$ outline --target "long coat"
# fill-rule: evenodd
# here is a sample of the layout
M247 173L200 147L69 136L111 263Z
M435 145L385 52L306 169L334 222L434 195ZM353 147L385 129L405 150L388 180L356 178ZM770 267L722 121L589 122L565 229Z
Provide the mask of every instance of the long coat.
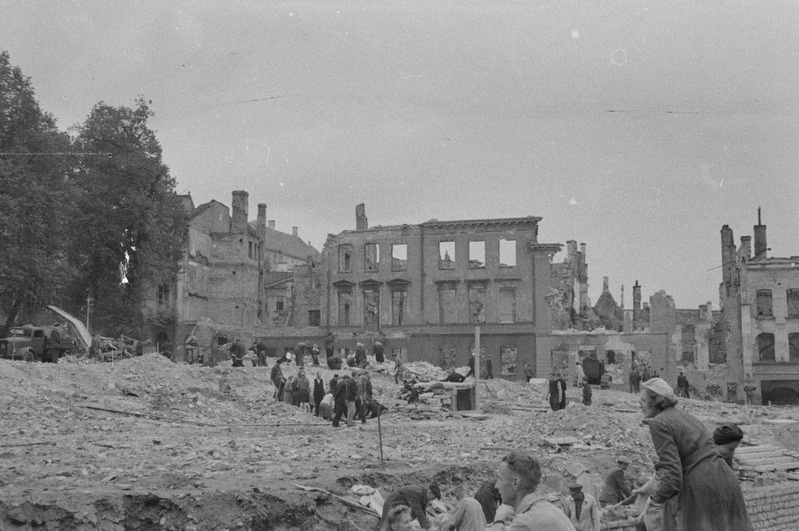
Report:
M671 407L663 410L652 418L649 428L653 443L659 458L660 476L657 489L651 500L656 503L672 502L666 504L664 531L674 530L674 516L680 529L693 529L707 531L751 531L753 527L748 516L741 488L735 474L716 451L710 433L698 419L683 411Z

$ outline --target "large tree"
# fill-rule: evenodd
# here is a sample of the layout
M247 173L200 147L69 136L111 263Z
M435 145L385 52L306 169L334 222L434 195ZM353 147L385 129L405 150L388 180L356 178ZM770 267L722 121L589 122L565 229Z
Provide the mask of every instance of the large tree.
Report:
M11 65L8 53L3 51L0 55L0 308L6 317L3 330L20 318L28 319L41 305L59 301L62 288L73 273L64 257L71 231L69 225L72 215L73 196L71 182L75 159L70 153L70 136L57 130L54 118L40 109L29 80L17 66Z
M158 285L173 280L187 240L186 216L174 191L175 183L162 159L161 147L148 123L152 113L144 99L138 99L133 107L113 107L101 102L94 107L87 119L78 129L76 145L81 152L104 152L106 157L82 157L78 184L83 192L79 201L81 230L77 235L74 258L80 265L82 290L94 298L93 328L107 334L125 334L141 338L147 334L148 319L153 318L145 310L146 297L151 296Z

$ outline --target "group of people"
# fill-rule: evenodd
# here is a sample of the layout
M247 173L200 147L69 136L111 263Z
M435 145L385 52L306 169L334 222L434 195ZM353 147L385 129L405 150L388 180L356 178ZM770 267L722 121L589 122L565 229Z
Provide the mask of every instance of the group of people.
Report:
M695 529L711 531L752 531L752 527L738 479L731 466L733 453L743 437L741 429L734 425L721 425L711 434L698 419L676 407L678 398L669 384L660 378L651 378L641 384L640 403L658 458L653 471L638 478L635 489L630 487L626 476L632 461L626 455L618 456L616 467L608 474L598 501L577 482L569 484L569 496L545 495L538 492L542 471L539 461L530 454L513 450L499 465L493 486L497 496L476 495L460 499L453 512L440 522L439 530L554 530L600 531L601 508L635 504L638 529L642 531L664 531ZM400 488L386 499L380 525L381 531L409 530L410 523L415 517L423 529L433 528L425 510L426 505L442 495L436 485ZM556 374L550 381L560 382Z

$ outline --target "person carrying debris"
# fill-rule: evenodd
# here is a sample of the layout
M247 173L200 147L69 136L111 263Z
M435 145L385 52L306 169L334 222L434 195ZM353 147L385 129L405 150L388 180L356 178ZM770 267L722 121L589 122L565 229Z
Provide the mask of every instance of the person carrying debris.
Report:
M600 520L599 505L595 499L589 494L583 493L581 484L574 482L568 485L570 492L570 496L565 499L562 504L565 513L574 526L577 531L600 531Z
M677 528L710 531L751 531L753 527L748 515L741 487L736 475L718 453L709 433L702 422L693 416L674 407L678 401L671 386L661 378L653 378L642 384L641 407L645 418L649 420L650 435L659 459L656 466L660 474L657 489L651 499L656 503L665 503L664 517L666 530L673 529L672 519L676 518ZM679 495L679 503L672 502Z
M612 470L606 477L604 487L600 495L599 500L603 508L607 505L614 505L630 496L631 492L625 473L631 462L627 456L622 455L617 458L618 466Z
M532 455L518 451L513 451L504 457L497 471L497 481L495 485L500 494L503 504L498 508L493 523L485 529L493 531L537 531L541 530L554 531L576 531L563 511L544 499L543 495L537 491L542 475L540 463Z
M435 482L427 486L407 486L399 488L388 496L384 504L379 529L382 531L390 531L392 528L389 523L389 515L392 509L397 506L404 505L410 508L412 518L417 519L422 529L430 529L431 523L426 514L427 505L435 499L441 499L441 492L439 487Z

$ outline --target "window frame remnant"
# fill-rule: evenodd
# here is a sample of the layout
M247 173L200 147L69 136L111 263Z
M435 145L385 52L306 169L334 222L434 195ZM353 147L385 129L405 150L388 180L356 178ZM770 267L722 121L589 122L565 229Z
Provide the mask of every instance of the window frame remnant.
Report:
M498 318L500 323L513 323L518 321L518 310L517 287L514 285L501 285L499 289L498 298ZM505 306L506 301L505 299L509 294L512 298L510 299L511 305L510 313L506 311Z
M486 311L487 287L484 282L471 282L468 284L469 306L469 322L475 324L482 324L486 322Z
M399 244L392 244L392 258L391 267L392 271L407 271L407 251L408 247L407 243L401 243Z
M775 337L773 333L763 332L756 336L756 343L758 350L758 361L763 362L772 362L776 361L775 341Z
M517 266L516 245L516 239L500 239L498 244L499 248L499 268L511 268ZM507 259L512 258L512 261ZM505 249L503 252L503 246Z
M789 318L799 318L799 289L793 288L786 290L786 301L787 311L786 316Z
M437 292L439 320L439 324L453 324L458 322L457 301L457 287L454 283L445 282L437 284Z
M158 285L157 294L157 307L160 309L168 309L171 307L170 288L170 284L163 283Z
M455 266L457 258L456 255L455 240L443 240L439 242L439 257L438 264L440 270L455 270ZM451 249L452 254L448 253Z
M338 249L339 253L339 273L345 273L352 272L352 244L340 244Z
M469 241L469 269L484 269L486 265L485 241L479 240L472 241Z
M500 353L501 375L504 376L515 376L518 372L518 349L516 346L508 345L504 345L500 347Z
M756 302L757 318L769 318L774 316L773 311L773 302L772 291L769 289L758 289L756 293Z
M378 243L369 242L364 245L364 271L369 272L375 272L379 271L380 257L380 247Z
M353 296L351 288L339 288L337 292L337 308L338 326L350 326L351 322L351 312Z

